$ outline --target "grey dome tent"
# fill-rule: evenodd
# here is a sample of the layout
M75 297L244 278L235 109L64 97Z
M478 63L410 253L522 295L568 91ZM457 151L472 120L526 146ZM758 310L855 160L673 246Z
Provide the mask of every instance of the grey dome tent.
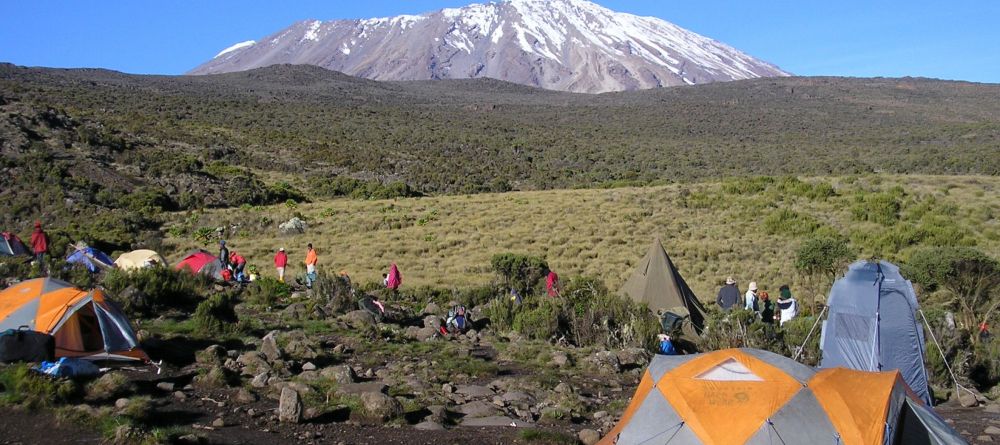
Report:
M899 370L906 384L928 405L932 402L924 363L925 341L923 329L918 320L919 305L912 284L901 275L897 266L885 261L858 261L850 266L847 274L834 283L827 302L829 314L823 325L820 343L822 352L821 368L843 367L863 371L880 371Z

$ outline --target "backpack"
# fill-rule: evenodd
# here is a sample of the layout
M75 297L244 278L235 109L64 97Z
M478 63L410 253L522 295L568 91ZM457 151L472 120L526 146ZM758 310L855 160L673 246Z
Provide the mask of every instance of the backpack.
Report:
M454 326L455 329L459 331L465 331L467 327L467 311L464 305L458 305L451 308L448 313L447 323L450 327Z
M7 363L21 361L32 362L53 361L55 353L55 340L53 336L43 333L30 330L25 327L16 330L10 329L0 332L0 362Z

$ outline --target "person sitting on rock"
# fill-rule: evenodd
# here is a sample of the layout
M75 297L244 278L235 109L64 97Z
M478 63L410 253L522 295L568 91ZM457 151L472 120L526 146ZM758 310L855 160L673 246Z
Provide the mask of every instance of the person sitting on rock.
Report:
M447 330L453 334L464 334L469 328L470 324L465 306L461 305L456 305L449 310L448 317L446 321Z

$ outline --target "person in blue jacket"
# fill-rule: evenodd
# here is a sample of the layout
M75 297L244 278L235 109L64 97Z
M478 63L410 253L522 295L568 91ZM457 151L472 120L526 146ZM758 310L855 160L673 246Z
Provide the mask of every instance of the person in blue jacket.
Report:
M659 344L659 349L658 353L664 355L677 355L677 351L673 344L669 335L663 334L658 334Z

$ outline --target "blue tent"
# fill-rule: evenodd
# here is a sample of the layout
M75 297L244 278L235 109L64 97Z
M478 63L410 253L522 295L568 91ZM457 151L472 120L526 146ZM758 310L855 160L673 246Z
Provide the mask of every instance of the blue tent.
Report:
M830 316L823 323L821 342L822 358L820 368L844 367L864 371L899 370L908 386L927 404L932 403L924 360L924 331L918 319L919 306L912 284L901 275L897 266L885 261L874 262L860 261L851 265L846 275L834 283L827 302Z
M81 265L87 268L92 273L96 272L100 269L106 269L115 267L114 262L108 255L93 247L83 247L75 251L66 258L67 263Z

